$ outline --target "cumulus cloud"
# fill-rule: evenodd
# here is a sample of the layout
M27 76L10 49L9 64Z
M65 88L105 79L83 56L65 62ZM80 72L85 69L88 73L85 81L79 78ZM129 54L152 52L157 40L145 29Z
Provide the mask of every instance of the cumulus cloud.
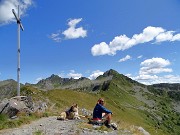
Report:
M145 28L142 33L138 34L134 34L131 39L125 35L116 36L113 40L108 43L102 42L98 44L96 44L91 48L91 52L93 56L106 55L115 55L117 51L122 51L130 48L136 45L140 44L154 41L154 42L158 43L166 41L180 41L180 34L172 35L176 32L172 31L167 31L164 29L160 27L155 27L149 26Z
M132 58L131 57L130 55L126 55L125 57L120 59L118 62L123 62L128 60Z
M104 42L99 43L101 44L94 45L94 46L91 51L93 52L91 53L95 56L97 54L105 55L106 54L110 54L111 53L110 50L109 46Z
M154 68L142 67L139 72L139 74L144 74L142 75L149 74L156 74L166 72L172 72L172 69L168 68L159 68L161 67L157 68Z
M71 78L78 79L82 77L82 74L81 73L77 73L73 70L71 70L70 73L67 74L67 76Z
M79 24L82 20L82 18L78 18L80 19L71 19L68 23L69 28L66 30L62 32L59 30L56 32L49 35L51 36L48 36L48 37L56 42L61 42L63 40L72 39L83 38L87 36L87 30L86 30L82 27L76 28L77 24Z
M152 58L150 59L144 60L140 65L141 67L139 71L139 75L134 77L131 75L129 75L129 77L135 80L144 84L151 85L149 84L164 83L180 83L180 76L177 76L169 74L170 73L174 71L170 68L168 68L166 67L171 65L171 62L168 60L161 58ZM168 73L165 75L159 75L160 73L164 73L162 74Z
M87 31L83 29L83 27L76 28L76 25L82 21L82 18L78 18L80 19L75 19L71 20L68 22L69 28L63 32L62 33L65 37L67 39L74 39L82 37L83 38L87 36Z
M154 74L166 72L172 72L172 69L170 68L165 68L165 67L170 65L171 64L169 60L166 60L162 58L151 58L153 59L148 59L140 63L142 64L139 64L143 67L140 68L139 74L141 75Z
M173 36L171 40L172 41L180 41L180 34L177 34Z
M96 79L97 77L104 74L105 73L99 70L95 70L97 71L93 71L92 73L88 78L92 80Z
M29 7L33 4L32 0L1 0L0 3L0 25L8 24L9 23L15 21L13 13L12 12L12 8L13 10L14 8L17 13L17 8L19 4L20 6L20 15L24 15Z
M166 31L168 32L160 33L156 38L156 42L170 41L172 40L174 31Z
M161 76L153 75L142 75L135 77L129 77L144 84L148 85L160 83L180 83L180 76L178 75L170 75L172 74L168 75Z
M142 81L147 80L153 80L158 79L158 76L156 75L150 75L146 74L142 74L140 75L132 78L139 81L144 80Z

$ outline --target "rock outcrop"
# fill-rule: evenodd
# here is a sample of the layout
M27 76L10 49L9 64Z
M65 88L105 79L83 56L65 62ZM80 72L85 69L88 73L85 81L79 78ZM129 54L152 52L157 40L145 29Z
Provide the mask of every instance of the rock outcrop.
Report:
M15 115L19 112L25 112L27 114L31 113L33 110L33 103L31 97L23 96L18 96L14 97L10 99L5 99L0 102L0 114L5 114L9 116L11 118L15 116L17 116Z

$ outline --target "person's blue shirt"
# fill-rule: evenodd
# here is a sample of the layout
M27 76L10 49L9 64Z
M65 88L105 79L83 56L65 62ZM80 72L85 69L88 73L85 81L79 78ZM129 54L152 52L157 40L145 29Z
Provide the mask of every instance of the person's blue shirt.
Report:
M112 112L104 107L104 106L100 104L96 104L96 105L93 112L93 119L102 119L102 113L107 113L107 114L111 113L112 115Z

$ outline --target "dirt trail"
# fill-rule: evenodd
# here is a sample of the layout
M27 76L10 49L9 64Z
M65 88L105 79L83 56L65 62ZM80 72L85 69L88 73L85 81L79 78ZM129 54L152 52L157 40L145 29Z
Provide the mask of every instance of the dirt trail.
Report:
M50 116L52 117L42 118L36 121L34 121L30 124L24 125L18 128L8 129L0 131L0 135L35 135L39 133L39 134L46 135L105 135L106 134L111 135L116 135L118 134L117 131L107 132L108 131L91 130L86 128L82 129L78 128L78 124L82 122L82 120L75 120L59 121L55 119L58 117L54 116Z

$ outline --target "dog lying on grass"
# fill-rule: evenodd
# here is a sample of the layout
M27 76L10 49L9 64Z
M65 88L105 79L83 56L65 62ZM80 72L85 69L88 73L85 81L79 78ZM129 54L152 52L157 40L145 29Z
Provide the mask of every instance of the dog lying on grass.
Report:
M72 119L80 119L78 112L78 105L77 104L73 104L70 108L71 109L66 110L68 111L61 112L59 116L58 115L57 120L61 120Z

